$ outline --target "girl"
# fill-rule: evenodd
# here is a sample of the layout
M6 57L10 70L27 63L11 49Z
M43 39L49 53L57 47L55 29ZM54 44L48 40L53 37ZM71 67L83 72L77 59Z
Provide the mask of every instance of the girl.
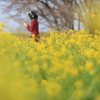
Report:
M38 18L37 14L33 11L32 11L27 15L30 17L31 21L31 25L30 26L26 23L24 23L24 26L26 26L27 30L33 33L31 33L31 39L33 34L34 34L34 41L37 42L38 42L39 38L40 38L39 33L39 27L38 22Z

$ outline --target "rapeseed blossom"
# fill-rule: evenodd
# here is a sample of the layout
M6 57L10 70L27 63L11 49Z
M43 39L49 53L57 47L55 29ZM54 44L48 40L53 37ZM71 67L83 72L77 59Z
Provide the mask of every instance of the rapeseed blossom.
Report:
M100 95L98 95L95 100L100 100Z
M49 82L51 83L48 82L46 86L46 90L47 94L51 97L54 97L60 95L61 87L59 84L54 82Z
M86 70L88 71L92 69L93 67L93 63L89 61L87 61L85 67Z
M79 88L83 87L83 82L80 80L78 80L74 82L74 86L77 88Z
M66 34L62 32L58 34L57 32L50 31L50 37L47 37L41 38L40 42L37 43L33 41L33 39L26 39L16 37L12 34L1 32L0 33L0 100L90 100L88 99L95 100L99 100L100 98L99 94L100 86L100 76L99 72L100 66L100 37L99 33L93 37L89 36L87 32L83 30L76 32L72 30L69 30L68 34ZM3 29L4 25L0 24L0 28Z
M0 27L3 28L5 27L5 24L4 23L0 23Z

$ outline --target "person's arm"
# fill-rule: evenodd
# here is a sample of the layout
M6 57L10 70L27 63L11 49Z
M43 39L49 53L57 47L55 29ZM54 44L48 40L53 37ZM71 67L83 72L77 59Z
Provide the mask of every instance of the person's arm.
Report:
M34 28L35 24L35 22L33 20L31 23L31 26L28 25L26 26L29 31L32 32Z

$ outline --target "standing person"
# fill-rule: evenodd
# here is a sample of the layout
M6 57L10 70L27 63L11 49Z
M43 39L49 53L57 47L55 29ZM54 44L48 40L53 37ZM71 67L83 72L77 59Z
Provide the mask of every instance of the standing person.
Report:
M39 41L40 36L39 35L39 31L38 18L37 14L33 11L32 11L27 15L29 16L31 21L31 25L30 26L26 23L24 23L24 26L26 26L27 30L31 32L31 39L34 34L34 41L37 42Z
M100 17L99 13L95 11L96 12L92 12L90 25L89 29L89 33L93 35L94 35L96 30L100 31Z

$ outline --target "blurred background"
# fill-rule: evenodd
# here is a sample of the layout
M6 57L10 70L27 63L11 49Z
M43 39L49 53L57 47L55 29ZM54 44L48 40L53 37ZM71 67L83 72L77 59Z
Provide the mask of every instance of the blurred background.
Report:
M93 11L97 11L99 9L100 1L100 0L0 0L0 23L4 22L6 26L5 27L4 31L12 33L25 32L27 32L26 28L23 26L23 22L28 22L26 23L30 24L30 20L28 16L28 14L30 11L34 11L38 14L39 18L39 28L41 32L47 32L49 29L61 31L59 30L67 30L71 29L76 30L85 29L83 30L88 30L88 29L90 22L91 18L91 14Z

